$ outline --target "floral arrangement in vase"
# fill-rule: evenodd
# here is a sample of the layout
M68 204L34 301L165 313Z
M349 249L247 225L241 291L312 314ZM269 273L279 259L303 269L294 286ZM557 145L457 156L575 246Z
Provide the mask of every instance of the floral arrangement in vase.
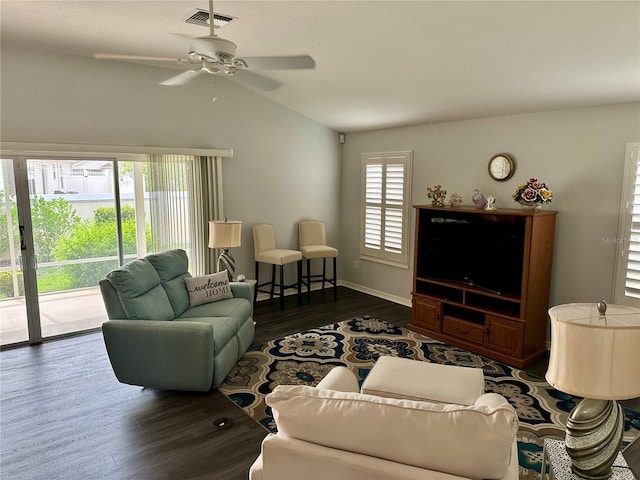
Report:
M445 207L445 200L447 191L443 189L439 184L432 187L427 188L426 194L427 198L431 199L432 205L440 207Z
M512 196L514 200L524 206L533 207L536 211L541 205L552 202L553 195L547 184L539 181L535 178L531 178L526 182L518 185Z

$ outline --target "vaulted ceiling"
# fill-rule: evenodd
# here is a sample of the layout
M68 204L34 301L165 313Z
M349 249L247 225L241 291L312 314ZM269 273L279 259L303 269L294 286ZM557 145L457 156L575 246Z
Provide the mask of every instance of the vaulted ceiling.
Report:
M640 101L640 1L312 1L215 1L214 11L237 18L216 33L237 44L239 57L310 54L317 62L314 70L268 71L260 73L283 84L273 91L256 91L335 130L345 132L400 125L463 119L553 109ZM187 49L184 39L172 34L207 35L208 28L184 22L197 8L208 10L207 0L169 1L59 1L0 1L1 47L14 46L91 57L97 52L184 58ZM158 82L178 72L158 70Z

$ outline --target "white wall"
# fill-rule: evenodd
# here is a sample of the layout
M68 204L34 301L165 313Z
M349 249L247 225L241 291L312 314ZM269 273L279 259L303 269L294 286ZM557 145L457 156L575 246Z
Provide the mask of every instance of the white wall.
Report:
M550 184L556 199L548 208L559 210L552 289L551 304L611 298L615 245L602 240L616 237L626 142L640 142L640 107L638 103L441 123L348 134L341 151L336 133L233 82L218 79L216 86L217 103L210 102L213 95L209 79L198 79L187 87L165 88L156 83L172 74L171 70L18 50L2 49L0 138L4 141L113 144L234 149L235 157L224 162L226 216L243 221L243 246L233 251L239 271L253 277L252 223L263 221L274 223L279 244L288 249L297 247L296 221L313 217L327 220L328 242L340 249L340 279L407 300L410 296L412 271L359 260L360 154L366 152L413 149L413 204L426 204L425 188L440 182L450 193L457 191L468 204L474 187L497 197L498 207L514 207L510 195L517 183L533 175ZM518 163L515 177L506 183L493 182L487 174L487 160L497 152L510 152ZM359 261L359 270L352 270L352 261Z
M234 149L234 157L225 161L223 168L225 213L228 218L243 221L242 247L233 250L239 272L253 278L253 242L250 227L254 222L274 223L277 243L282 248L298 248L297 223L300 219L315 218L326 220L329 241L337 245L339 237L339 192L340 147L337 133L250 90L223 78L216 80L217 102L212 103L213 91L210 77L200 78L182 87L162 87L158 82L176 73L176 71L130 64L20 50L2 49L0 136L2 141L25 142L103 144Z
M409 300L412 286L412 265L409 270L387 266L359 259L358 243L352 240L359 238L360 178L360 155L365 152L414 150L412 193L413 204L430 204L425 195L426 187L441 183L449 193L458 192L463 196L464 204L470 204L473 191L476 187L486 195L495 195L499 208L520 208L510 197L516 185L530 177L536 177L549 185L554 193L554 201L544 208L560 211L557 217L554 262L551 292L551 305L569 302L592 302L611 298L614 269L615 245L605 239L616 238L626 143L640 141L640 103L557 111L432 124L348 134L343 149L342 172L341 261L342 277L347 281ZM515 159L517 167L514 177L506 182L494 182L488 175L487 164L490 157L499 152L509 152ZM354 260L360 261L358 270L351 269Z

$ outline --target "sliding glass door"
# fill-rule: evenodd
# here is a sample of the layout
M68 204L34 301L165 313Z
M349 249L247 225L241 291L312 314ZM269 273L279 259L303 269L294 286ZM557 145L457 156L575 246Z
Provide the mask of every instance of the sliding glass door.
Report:
M118 241L114 187L114 160L68 159L28 159L26 163L29 183L29 195L41 330L44 338L98 327L107 319L97 282L118 265Z
M1 251L2 266L1 281L6 283L1 301L0 340L3 345L25 341L36 344L45 338L99 327L107 318L97 282L120 263L116 206L114 175L115 161L110 159L15 158L3 160L4 210ZM133 255L136 247L134 224L133 239Z
M114 157L96 154L97 158L78 153L66 156L3 155L0 188L0 346L25 342L38 343L47 338L100 327L107 317L98 284L110 270L132 259L152 252L175 248L185 248L191 261L190 270L195 274L208 273L206 234L207 220L218 218L220 165L217 158L186 155L158 155L131 154Z

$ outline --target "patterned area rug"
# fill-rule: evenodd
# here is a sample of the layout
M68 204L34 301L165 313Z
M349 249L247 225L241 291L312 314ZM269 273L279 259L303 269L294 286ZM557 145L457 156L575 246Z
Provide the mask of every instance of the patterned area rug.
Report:
M540 479L543 438L563 439L567 417L577 399L551 388L544 379L532 376L523 371L459 348L447 345L435 340L368 316L364 316L291 335L251 347L233 369L218 390L237 404L251 417L273 433L277 429L263 398L279 384L298 384L315 386L334 366L347 366L363 381L379 356L389 355L436 363L480 368L484 370L486 391L500 393L516 408L519 419L518 443L521 480ZM630 441L640 435L640 413L625 409L625 441Z

